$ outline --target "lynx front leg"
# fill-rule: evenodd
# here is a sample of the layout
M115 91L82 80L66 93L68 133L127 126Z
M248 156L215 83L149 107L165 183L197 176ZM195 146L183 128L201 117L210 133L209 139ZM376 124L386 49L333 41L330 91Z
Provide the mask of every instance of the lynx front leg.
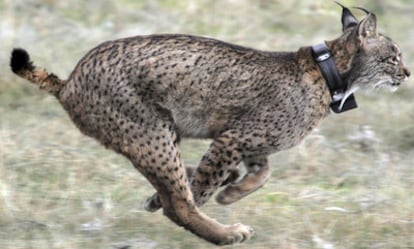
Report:
M238 165L242 158L239 148L240 142L239 140L240 136L239 132L234 130L228 130L215 139L210 146L209 150L207 152L203 157L191 180L191 187L196 205L201 206L206 202L207 202L217 189L224 184L227 184L230 178L234 180L234 176L238 175Z
M260 188L265 184L270 177L271 173L266 156L259 156L255 157L244 159L244 163L247 170L246 175L239 181L235 183L229 185L216 196L216 201L221 204L225 205L230 204L239 200Z

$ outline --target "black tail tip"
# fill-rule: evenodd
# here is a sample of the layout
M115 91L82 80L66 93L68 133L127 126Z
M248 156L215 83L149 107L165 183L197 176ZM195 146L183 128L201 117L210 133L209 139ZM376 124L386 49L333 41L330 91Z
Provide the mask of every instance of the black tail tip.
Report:
M11 55L10 66L12 71L17 74L20 72L27 70L31 71L35 68L34 67L26 50L19 48L14 48Z

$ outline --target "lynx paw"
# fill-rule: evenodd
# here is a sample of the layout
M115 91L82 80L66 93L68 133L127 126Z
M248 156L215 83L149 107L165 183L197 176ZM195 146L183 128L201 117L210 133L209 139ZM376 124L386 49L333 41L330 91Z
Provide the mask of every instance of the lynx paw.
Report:
M270 177L271 172L268 167L262 167L259 171L246 174L240 181L226 186L216 197L216 201L220 204L227 205L237 201L250 194L263 186L267 181Z
M155 212L161 208L162 208L162 206L158 193L156 193L150 197L145 201L144 205L144 209L149 212Z
M228 234L225 240L218 244L220 245L228 245L237 243L241 243L250 239L255 233L253 229L240 223L232 225L226 227Z
M239 200L258 189L259 187L252 189L246 191L241 188L237 185L229 185L216 196L216 202L222 205L228 205L233 203Z

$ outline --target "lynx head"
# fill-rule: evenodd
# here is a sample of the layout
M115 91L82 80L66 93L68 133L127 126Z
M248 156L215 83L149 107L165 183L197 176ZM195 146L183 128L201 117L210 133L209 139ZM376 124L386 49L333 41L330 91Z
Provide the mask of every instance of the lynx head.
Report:
M358 8L367 14L365 18L359 21L355 18L349 9L341 5L343 9L342 17L343 33L339 40L345 41L340 45L345 49L344 53L350 54L350 59L346 70L343 75L348 84L348 88L346 92L345 97L342 102L350 95L358 89L367 90L380 88L394 91L399 87L401 83L408 79L411 73L402 61L402 54L398 45L393 40L377 31L377 18L374 14L362 8Z

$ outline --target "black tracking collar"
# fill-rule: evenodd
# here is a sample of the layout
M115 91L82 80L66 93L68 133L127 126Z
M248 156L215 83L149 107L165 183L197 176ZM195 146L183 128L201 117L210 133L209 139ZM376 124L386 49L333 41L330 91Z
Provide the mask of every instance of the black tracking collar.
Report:
M332 101L330 105L331 109L336 113L344 112L352 109L357 108L357 104L354 95L352 94L346 99L341 109L340 107L341 103L347 89L347 85L340 76L331 54L328 48L325 43L321 43L312 47L312 54L315 61L317 62L320 69L328 87L332 98Z

